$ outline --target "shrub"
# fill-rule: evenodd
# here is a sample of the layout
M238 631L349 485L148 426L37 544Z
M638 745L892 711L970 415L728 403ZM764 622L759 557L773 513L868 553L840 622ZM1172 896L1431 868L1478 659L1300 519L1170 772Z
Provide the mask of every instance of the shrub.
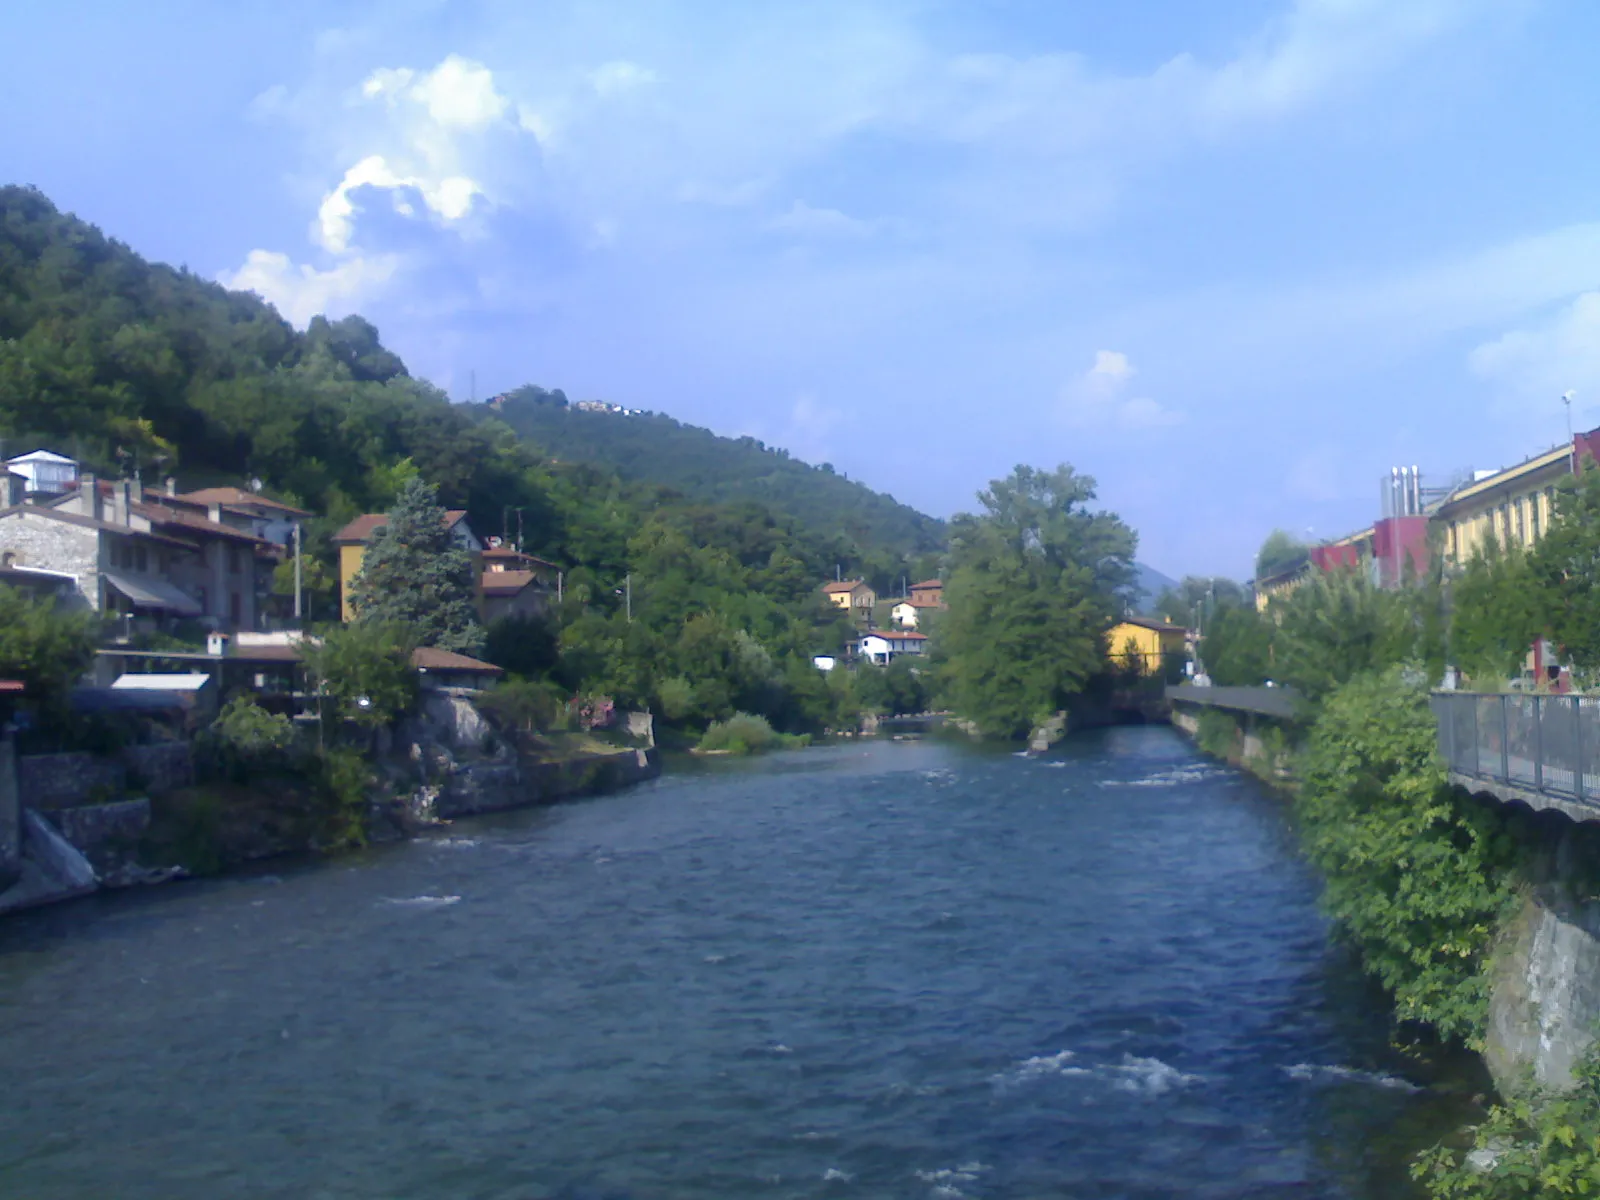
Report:
M558 685L545 681L511 678L503 681L477 698L475 702L501 729L526 733L548 732L566 726L566 692Z
M1471 1152L1440 1146L1419 1156L1412 1169L1413 1178L1423 1182L1431 1195L1442 1200L1511 1200L1518 1197L1551 1196L1593 1196L1600 1193L1600 1059L1593 1047L1574 1068L1574 1087L1560 1094L1532 1094L1492 1107L1486 1121L1475 1129Z
M1207 707L1199 714L1196 742L1204 752L1223 759L1230 759L1236 751L1239 732L1239 727L1235 719L1225 711Z
M317 756L313 775L315 828L313 838L314 848L321 851L332 851L363 846L366 841L366 817L369 789L373 781L373 770L369 761L357 750L342 747L328 749Z
M736 755L746 755L776 748L796 748L809 745L810 735L788 735L776 732L763 716L745 713L737 713L725 721L714 722L699 742L697 749L708 752L725 752Z
M251 773L288 767L298 739L291 718L263 710L250 695L241 694L234 697L225 704L218 716L197 740L196 747L203 771L241 780Z
M1365 968L1393 994L1398 1016L1428 1024L1445 1037L1477 1044L1486 1021L1488 982L1485 969L1492 937L1510 901L1514 846L1499 820L1448 785L1425 688L1401 667L1358 677L1331 693L1309 736L1297 805L1307 855L1325 876L1324 906L1359 950Z

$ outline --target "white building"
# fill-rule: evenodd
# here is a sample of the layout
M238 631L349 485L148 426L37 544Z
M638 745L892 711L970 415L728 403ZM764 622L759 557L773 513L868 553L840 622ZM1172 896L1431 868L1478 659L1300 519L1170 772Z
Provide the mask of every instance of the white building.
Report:
M861 636L858 645L858 652L862 658L881 665L886 664L902 654L921 655L925 653L927 636L914 631L902 630L876 630Z
M44 494L60 494L71 490L77 485L78 465L73 459L42 449L6 460L7 470L26 479L26 489L29 493Z

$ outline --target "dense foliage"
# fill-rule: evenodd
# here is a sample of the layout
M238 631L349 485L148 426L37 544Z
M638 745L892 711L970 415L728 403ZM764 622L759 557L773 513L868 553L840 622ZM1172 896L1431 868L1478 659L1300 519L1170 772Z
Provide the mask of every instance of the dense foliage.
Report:
M411 655L416 646L414 631L403 623L362 621L327 628L316 641L301 642L301 657L319 698L319 712L325 721L350 721L370 731L386 727L410 707L416 695L416 679L411 667Z
M569 406L563 393L530 386L509 393L496 405L497 416L519 434L561 460L602 464L630 482L658 485L699 504L737 504L753 502L789 516L821 544L831 547L845 572L864 575L880 592L890 590L904 576L914 580L935 574L945 539L945 524L836 473L831 465L811 466L751 437L725 438L661 414L583 411Z
M979 497L984 513L958 515L952 523L950 567L944 594L949 607L940 624L944 687L955 708L992 735L1017 736L1058 709L1106 665L1105 633L1121 610L1121 593L1130 586L1136 535L1113 514L1086 507L1095 497L1094 481L1064 465L1049 473L1019 466L1007 479L994 481Z
M93 663L98 627L92 613L63 611L52 601L0 584L0 678L24 683L24 697L47 719L58 720L66 713L70 689Z
M1541 591L1535 578L1531 556L1515 543L1502 550L1492 532L1460 571L1451 586L1450 658L1474 682L1493 688L1519 673L1529 647L1543 633Z
M1565 480L1556 495L1556 514L1549 530L1533 550L1528 567L1538 593L1536 603L1540 623L1575 666L1589 673L1600 669L1600 467L1586 456L1577 477Z
M359 621L408 626L418 644L471 655L481 653L485 634L478 621L474 593L474 568L470 553L454 541L446 522L446 511L437 502L437 488L414 477L405 484L384 525L374 534L352 586L351 603Z
M1495 818L1447 786L1425 687L1402 667L1351 679L1327 698L1311 731L1302 762L1302 785L1296 801L1306 853L1325 875L1324 904L1359 950L1365 967L1393 993L1400 1018L1428 1024L1445 1036L1475 1042L1483 1032L1489 986L1484 968L1492 935L1511 898L1512 843Z
M1476 1128L1470 1151L1441 1146L1419 1157L1412 1175L1426 1184L1430 1195L1440 1200L1515 1200L1526 1197L1600 1197L1600 1046L1594 1046L1574 1067L1574 1087L1558 1094L1530 1093L1493 1106L1486 1121Z
M856 719L854 687L826 679L809 664L812 654L838 653L852 630L840 612L822 607L817 588L837 572L867 573L880 583L935 575L942 525L828 473L666 421L649 423L643 454L660 465L683 460L707 485L672 479L679 491L624 479L607 466L581 463L564 447L556 461L485 406L453 406L442 392L412 377L370 324L355 316L296 332L262 301L141 258L29 188L0 188L0 438L9 454L46 446L74 455L103 475L137 464L147 478L175 473L184 488L262 480L264 492L319 514L308 529L306 574L315 614L332 617L333 531L360 513L389 511L412 479L432 484L445 508L464 508L479 534L510 533L565 570L565 603L544 622L517 621L489 632L487 647L507 668L573 692L615 693L624 702L666 706L674 719L699 728L744 708L789 731L817 730ZM593 428L626 433L633 418L600 418ZM757 487L754 462L779 482ZM736 478L750 486L714 488L711 481ZM623 611L631 587L633 621Z
M758 714L738 713L724 721L714 722L707 730L696 748L703 753L723 753L742 756L774 749L803 747L810 741L806 735L785 735L774 731L769 723Z

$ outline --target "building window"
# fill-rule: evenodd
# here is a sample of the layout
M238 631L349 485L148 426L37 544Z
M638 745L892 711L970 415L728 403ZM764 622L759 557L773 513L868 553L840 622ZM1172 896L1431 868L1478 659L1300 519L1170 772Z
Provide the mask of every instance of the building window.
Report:
M1509 505L1503 503L1500 507L1501 542L1503 547L1508 547L1511 542L1512 532Z
M227 549L228 570L230 574L238 574L240 569L238 547L230 544Z
M1537 492L1529 498L1529 513L1530 541L1537 542L1541 534L1541 516L1540 512L1541 498Z
M1449 545L1450 555L1454 558L1459 559L1460 555L1460 546L1458 526L1456 522L1452 521L1449 527Z
M147 572L149 568L149 560L147 547L142 544L135 546L135 553L136 569L141 572Z
M1519 497L1514 502L1515 530L1516 541L1520 544L1526 544L1526 526L1524 512L1525 504L1523 498Z
M242 597L237 591L230 595L230 620L236 628L242 624Z
M198 602L203 615L209 615L211 611L209 603L208 593L206 587L202 585L198 589Z

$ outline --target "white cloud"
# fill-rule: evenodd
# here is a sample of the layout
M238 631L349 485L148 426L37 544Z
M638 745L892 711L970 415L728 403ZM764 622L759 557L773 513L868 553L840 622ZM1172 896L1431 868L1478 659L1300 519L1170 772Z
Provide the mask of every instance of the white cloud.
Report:
M835 236L860 237L872 234L876 225L872 222L852 217L836 209L813 207L797 199L788 211L767 222L770 229L802 236Z
M314 234L323 248L340 255L351 248L355 205L350 194L358 188L369 186L386 190L414 189L421 195L428 209L446 223L459 221L470 212L474 198L483 194L481 187L471 179L461 176L431 179L425 176L399 174L382 156L374 155L362 160L348 170L337 187L325 196L319 208ZM395 211L407 216L414 215L410 205L400 194L394 198Z
M480 130L505 117L510 102L497 91L491 71L481 64L453 54L448 56L432 71L421 76L409 94L425 107L432 119L443 127L473 130Z
M1109 429L1146 430L1176 425L1183 420L1182 414L1165 407L1150 397L1128 395L1132 379L1137 372L1125 353L1109 350L1099 350L1091 367L1062 389L1060 411L1062 418L1070 427L1087 430Z
M604 64L589 74L590 84L598 95L607 98L625 93L658 81L657 72L628 61L613 61Z
M303 329L314 315L327 313L340 314L352 311L377 288L389 280L398 265L392 256L352 257L323 272L306 265L295 266L287 254L255 249L249 253L244 264L237 272L221 272L218 280L227 288L254 292L276 307L283 317Z
M1471 370L1495 386L1501 406L1511 412L1536 406L1554 414L1562 396L1568 390L1576 391L1573 408L1588 415L1600 404L1600 291L1589 291L1578 296L1549 319L1526 328L1517 329L1476 347L1468 357Z

